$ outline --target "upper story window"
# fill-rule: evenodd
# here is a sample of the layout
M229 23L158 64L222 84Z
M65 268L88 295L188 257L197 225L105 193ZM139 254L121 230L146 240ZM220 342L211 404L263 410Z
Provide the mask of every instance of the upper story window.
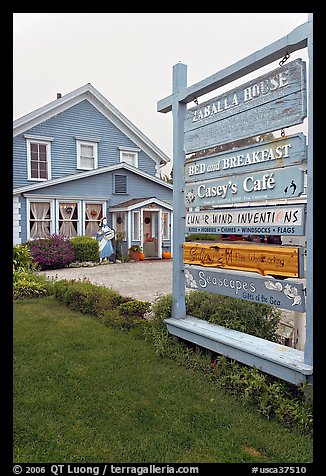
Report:
M123 162L138 168L138 156L140 149L129 148L125 148L119 147L120 153L120 162Z
M97 142L78 140L77 138L76 142L77 156L77 169L88 170L98 169L98 146Z
M25 136L27 144L27 162L28 180L43 181L51 179L51 146L52 138L44 138L29 136Z

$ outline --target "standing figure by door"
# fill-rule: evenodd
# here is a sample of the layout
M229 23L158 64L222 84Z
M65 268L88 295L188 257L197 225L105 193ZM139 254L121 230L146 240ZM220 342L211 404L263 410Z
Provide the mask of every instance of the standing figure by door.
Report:
M103 217L99 223L99 230L97 233L96 238L98 242L99 248L99 253L100 261L101 263L104 259L109 260L110 256L114 254L114 249L112 243L113 238L114 240L115 234L114 230L107 224L107 218Z

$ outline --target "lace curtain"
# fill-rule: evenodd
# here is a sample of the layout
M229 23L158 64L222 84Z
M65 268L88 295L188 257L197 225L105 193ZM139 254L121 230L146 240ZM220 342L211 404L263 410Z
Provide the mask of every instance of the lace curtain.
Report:
M71 220L73 220L74 213L77 205L76 203L62 203L59 205L59 209L62 217L59 221L60 226L59 231L61 233L68 237L72 237L77 235L77 232L75 228L75 222Z
M49 236L50 222L49 218L50 216L50 203L46 202L30 202L30 210L34 218L35 219L31 218L31 225L32 223L30 234L31 239L44 238Z
M95 236L99 228L98 224L101 217L102 207L102 205L98 204L87 204L85 209L86 211L86 215L85 234L88 236Z

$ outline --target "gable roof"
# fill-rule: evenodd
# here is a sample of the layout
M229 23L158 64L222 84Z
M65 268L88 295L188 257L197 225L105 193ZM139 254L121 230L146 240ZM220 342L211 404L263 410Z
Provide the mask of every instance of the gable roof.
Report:
M76 180L95 175L118 170L124 169L139 175L147 179L155 182L172 190L173 190L173 186L161 179L144 172L135 167L130 165L126 163L120 163L112 166L103 167L89 171L83 172L62 177L33 184L15 188L13 190L13 195L17 195L23 193L63 183Z
M164 200L159 199L155 197L148 197L144 198L137 198L126 201L120 203L110 207L110 211L118 211L131 210L137 208L141 206L145 206L152 203L156 203L158 205L164 206L172 210L173 208L172 203L170 203Z
M17 119L13 123L13 135L14 137L39 124L64 111L86 99L106 117L150 157L160 165L165 165L171 159L161 150L99 92L89 82L83 86L63 96L32 112Z

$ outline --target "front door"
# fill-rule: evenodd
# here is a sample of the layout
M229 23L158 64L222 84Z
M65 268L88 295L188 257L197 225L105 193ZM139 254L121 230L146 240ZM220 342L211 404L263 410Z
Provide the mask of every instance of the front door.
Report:
M158 241L158 231L159 229L157 221L158 219L158 211L143 210L143 242L144 246L143 246L145 258L159 258Z

